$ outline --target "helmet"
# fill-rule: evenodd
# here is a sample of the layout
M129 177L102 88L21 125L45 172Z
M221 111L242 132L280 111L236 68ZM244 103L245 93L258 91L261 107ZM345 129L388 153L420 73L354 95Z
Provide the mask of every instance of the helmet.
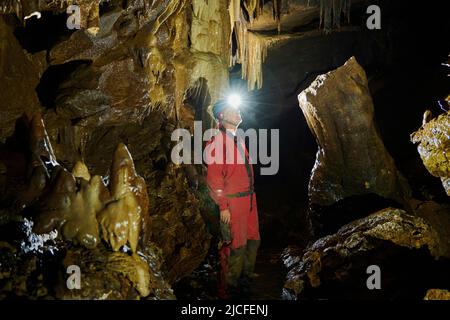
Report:
M226 100L219 100L213 105L212 112L215 119L220 120L224 111L228 106L228 104Z

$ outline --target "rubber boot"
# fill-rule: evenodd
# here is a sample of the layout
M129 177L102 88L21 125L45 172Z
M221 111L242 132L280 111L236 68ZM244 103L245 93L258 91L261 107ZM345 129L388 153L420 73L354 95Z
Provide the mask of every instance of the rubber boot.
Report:
M245 247L235 249L231 249L231 251L228 262L227 283L227 294L228 298L233 299L240 299L240 290L239 281L241 277L244 264L246 249Z
M246 245L246 249L243 268L243 276L248 278L250 279L254 278L254 272L256 261L258 249L260 245L261 240L248 240Z

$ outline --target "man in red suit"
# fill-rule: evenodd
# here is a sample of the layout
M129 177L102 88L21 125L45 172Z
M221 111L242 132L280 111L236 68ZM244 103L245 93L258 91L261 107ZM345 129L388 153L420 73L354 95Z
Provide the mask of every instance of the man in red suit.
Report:
M236 131L242 120L240 112L238 108L225 101L220 101L213 106L213 113L218 125L219 131L207 144L205 151L208 166L207 175L207 183L211 197L219 207L222 236L222 241L219 253L221 264L221 276L219 280L219 297L231 297L235 294L244 293L249 289L250 280L255 276L254 269L257 253L260 242L256 196L253 187L254 175L248 152L244 141L236 135Z

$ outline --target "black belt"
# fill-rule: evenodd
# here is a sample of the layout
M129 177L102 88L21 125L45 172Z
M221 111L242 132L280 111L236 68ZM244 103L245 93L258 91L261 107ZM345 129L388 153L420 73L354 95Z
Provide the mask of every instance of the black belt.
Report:
M252 189L247 191L239 192L231 194L227 194L226 197L231 198L237 198L242 197L251 196L250 201L250 212L252 209L253 198L254 190Z

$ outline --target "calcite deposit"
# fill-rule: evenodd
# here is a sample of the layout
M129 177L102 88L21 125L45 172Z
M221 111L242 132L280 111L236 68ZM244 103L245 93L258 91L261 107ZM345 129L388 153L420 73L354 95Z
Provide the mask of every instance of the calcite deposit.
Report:
M446 112L427 122L425 122L419 130L411 134L411 141L415 144L417 144L417 149L426 168L433 176L440 178L443 186L448 196L450 196L450 116L450 112ZM446 99L450 101L450 96Z

